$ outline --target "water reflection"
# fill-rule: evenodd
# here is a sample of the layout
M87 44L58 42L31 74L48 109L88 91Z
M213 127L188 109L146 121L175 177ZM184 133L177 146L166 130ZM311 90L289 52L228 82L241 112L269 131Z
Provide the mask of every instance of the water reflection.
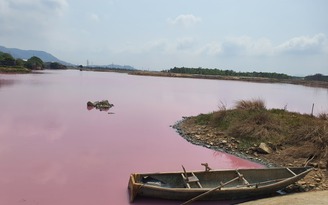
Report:
M16 83L16 81L12 79L0 79L0 90L2 87L9 86L10 86Z
M50 184L65 185L67 182L68 177L67 174L64 169L64 165L62 163L58 162L49 162L38 168L39 170L39 172L35 172L34 177L33 176L35 183L40 184Z
M170 126L184 116L196 115L200 113L207 113L217 109L220 100L229 106L239 99L263 98L267 103L267 107L282 107L288 104L288 109L306 111L314 102L318 112L322 109L327 109L328 93L324 90L315 91L301 87L275 84L259 84L230 81L218 81L187 79L178 79L131 76L122 74L72 71L49 71L50 74L34 75L1 76L0 109L0 191L0 204L12 205L23 199L28 203L36 202L40 204L55 205L77 204L82 205L129 204L127 189L128 176L133 172L162 172L181 171L181 164L189 170L204 170L200 163L208 163L212 169L231 169L257 167L261 165L227 154L191 144L178 135ZM115 112L120 114L109 116L85 108L85 103L90 99L105 99L109 97L115 102ZM179 204L182 202L145 199L138 199L138 204ZM195 204L229 204L232 202L198 202Z

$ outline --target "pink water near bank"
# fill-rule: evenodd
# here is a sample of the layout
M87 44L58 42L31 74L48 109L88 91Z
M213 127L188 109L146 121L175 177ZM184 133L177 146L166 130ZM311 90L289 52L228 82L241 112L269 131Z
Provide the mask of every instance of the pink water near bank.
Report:
M190 144L178 135L170 126L183 117L211 112L222 102L228 107L233 105L236 100L258 98L264 99L268 107L285 108L299 112L309 112L313 103L315 103L316 112L327 111L328 90L291 85L246 83L241 82L133 76L124 74L71 71L45 71L44 74L10 75L0 74L0 204L9 205L19 204L30 205L90 205L129 204L127 186L130 173L139 172L180 171L183 164L187 169L204 169L199 165L205 161L213 168L219 169L254 168L262 166L257 164L226 154ZM107 112L101 112L97 110L88 110L86 106L87 101L93 101L107 99L116 106ZM178 204L181 202L143 199L136 199L136 204Z

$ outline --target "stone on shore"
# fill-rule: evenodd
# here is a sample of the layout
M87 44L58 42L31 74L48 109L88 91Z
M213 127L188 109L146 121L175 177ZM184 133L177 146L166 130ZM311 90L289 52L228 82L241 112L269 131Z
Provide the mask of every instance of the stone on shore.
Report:
M257 152L263 154L270 154L274 151L265 143L260 143L260 144L257 148Z

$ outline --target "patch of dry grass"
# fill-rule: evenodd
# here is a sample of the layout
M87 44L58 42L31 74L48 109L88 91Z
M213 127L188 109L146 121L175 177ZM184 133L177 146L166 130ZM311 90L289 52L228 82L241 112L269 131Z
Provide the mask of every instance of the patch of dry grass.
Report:
M328 123L324 121L318 122L316 121L318 120L312 120L314 121L308 123L307 125L301 126L297 129L295 131L292 135L288 142L289 144L294 145L299 147L303 147L302 151L307 153L307 157L323 158L327 158L328 154ZM304 145L307 144L307 147L304 147Z
M328 113L321 113L318 115L318 119L319 118L323 120L328 120Z
M260 99L255 99L253 100L241 100L237 101L235 107L236 109L249 110L262 110L266 109L266 107L264 101Z

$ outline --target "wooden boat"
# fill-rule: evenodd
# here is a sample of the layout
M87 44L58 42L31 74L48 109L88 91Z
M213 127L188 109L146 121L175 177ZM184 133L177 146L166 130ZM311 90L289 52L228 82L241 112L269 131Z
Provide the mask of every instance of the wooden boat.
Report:
M130 202L133 202L136 196L140 196L176 200L189 200L188 202L196 200L230 200L254 197L259 197L271 194L282 189L306 176L312 169L312 167L290 168L274 168L252 169L224 170L211 170L207 168L205 171L196 171L188 172L183 168L182 172L162 173L153 173L139 174L135 173L130 175L129 184Z

